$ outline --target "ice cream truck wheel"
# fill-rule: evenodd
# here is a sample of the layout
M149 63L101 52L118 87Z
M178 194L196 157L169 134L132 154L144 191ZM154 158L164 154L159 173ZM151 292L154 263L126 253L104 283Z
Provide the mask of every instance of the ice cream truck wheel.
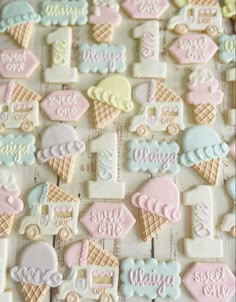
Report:
M69 240L72 236L72 230L71 232L70 228L66 227L63 227L63 229L62 227L58 233L58 236L60 240L65 241Z
M177 124L171 123L173 124L169 124L166 129L168 134L173 135L175 135L179 133L179 126Z
M4 132L5 130L4 124L2 123L0 123L0 133Z
M232 238L236 238L236 226L233 226L233 228L232 226L230 230L229 233Z
M21 130L25 132L29 132L33 130L34 129L34 125L33 124L30 120L26 119L24 120L23 121L21 125Z
M100 295L99 300L99 302L114 302L114 301L111 295L109 294L105 294L107 293Z
M218 34L218 28L217 27L213 25L210 25L206 27L205 31L207 35L214 36Z
M25 235L29 240L34 241L40 238L40 230L38 226L33 224L31 224L27 226L25 230Z
M183 35L184 34L188 33L189 30L187 25L185 24L177 24L174 28L174 32L177 34Z
M136 132L138 135L143 137L148 135L150 132L150 130L148 126L144 125L141 125L137 127Z
M79 295L75 292L70 292L66 295L65 302L79 302L80 300L80 299Z

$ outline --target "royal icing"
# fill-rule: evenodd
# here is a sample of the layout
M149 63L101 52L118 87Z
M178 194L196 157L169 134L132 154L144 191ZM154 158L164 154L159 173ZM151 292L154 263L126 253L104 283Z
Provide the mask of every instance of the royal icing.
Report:
M185 192L183 198L185 206L190 206L192 209L192 239L184 239L184 251L186 256L192 258L223 258L223 243L221 239L216 239L214 236L213 206L212 188L208 186L199 186L189 191ZM204 245L204 249L202 248Z
M235 277L226 264L220 263L199 262L194 264L193 264L191 268L187 271L182 280L185 286L188 290L194 299L199 302L229 302L233 296L235 292Z
M225 0L223 1L225 5L224 5L222 9L223 13L223 16L226 18L231 18L233 19L235 17L236 13L236 5L235 0Z
M96 202L90 207L82 217L80 221L89 232L93 238L102 239L121 239L125 237L128 233L135 223L135 219L131 213L126 206L122 203L100 202Z
M20 49L5 49L0 52L0 75L5 78L29 78L33 73L39 66L40 64L38 60L30 50Z
M67 240L74 234L78 234L78 219L80 203L80 200L65 192L55 185L49 182L45 182L33 188L29 193L27 199L28 206L30 210L30 216L25 216L21 221L19 230L19 234L25 234L29 240L36 240L42 235L54 235L59 234L60 240ZM50 196L55 192L55 198ZM36 233L37 229L38 227L38 233Z
M234 140L230 143L229 148L229 152L232 158L236 161L236 138L234 138Z
M135 100L142 106L139 114L133 117L130 124L129 129L130 132L137 132L139 136L144 136L148 135L150 131L167 131L169 134L174 135L185 128L183 121L183 100L178 96L170 89L166 87L163 83L155 80L150 80L152 81L142 83L137 86L133 89L133 95Z
M222 35L219 39L219 59L224 63L236 62L236 35Z
M135 296L140 297L144 296L150 299L154 299L157 297L166 298L170 298L171 300L175 300L179 298L181 293L180 288L181 279L179 275L180 273L180 266L177 262L173 261L167 262L159 262L153 258L146 259L145 261L140 259L136 260L130 258L121 261L121 272L120 276L121 284L121 293L126 297L131 297Z
M133 32L133 37L136 39L140 39L139 60L140 63L133 64L133 73L135 77L140 78L140 77L145 78L165 78L167 71L167 67L166 63L159 62L159 50L160 44L159 46L160 41L159 32L159 21L149 21L142 25L135 28Z
M174 174L179 171L178 158L179 147L177 143L174 142L168 143L164 141L159 143L156 140L146 141L131 140L128 145L129 150L128 157L128 167L129 171L134 172L140 171L154 173L167 173Z
M115 0L111 1L101 1L93 0L93 5L92 10L93 12L90 17L89 20L90 23L99 25L100 24L105 24L115 26L119 25L121 23L122 19L121 15L119 11L120 6L119 5Z
M44 72L44 78L46 83L76 83L78 80L78 73L77 68L71 66L71 58L72 36L72 30L69 26L64 28L61 28L51 33L47 37L47 44L52 46L52 68L47 68Z
M103 74L110 73L114 73L116 72L121 73L125 71L127 67L126 62L126 49L124 45L112 45L100 44L102 45L94 44L84 44L79 47L79 71L83 73L88 73L92 72L94 73L98 72Z
M216 52L218 48L216 44L206 35L202 34L188 34L178 38L170 47L169 50L172 56L176 59L179 64L192 64L207 63L213 57Z
M125 11L134 19L141 19L145 20L152 19L159 19L165 12L169 7L170 3L166 0L126 0L123 4L122 6Z
M117 181L118 170L117 153L117 133L107 133L90 142L89 147L89 151L96 154L97 158L96 163L97 163L96 170L96 181L88 181L88 198L100 198L123 199L125 196L125 183Z
M41 107L48 116L50 120L57 121L78 121L84 114L89 108L89 104L86 98L82 95L80 91L76 90L63 90L59 91L55 91L49 94L40 104Z
M75 25L83 25L87 23L88 17L87 18L88 12L88 4L86 0L72 1L65 0L61 1L54 1L48 0L42 2L41 16L42 16L41 20L41 24L45 26L58 25L62 26Z

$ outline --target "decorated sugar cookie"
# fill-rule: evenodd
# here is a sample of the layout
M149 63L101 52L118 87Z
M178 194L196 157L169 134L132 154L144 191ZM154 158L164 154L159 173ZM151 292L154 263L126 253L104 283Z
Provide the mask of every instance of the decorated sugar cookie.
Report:
M112 122L119 116L121 112L129 112L133 110L133 105L131 93L131 87L130 83L127 78L119 75L113 75L115 76L110 76L100 81L98 85L90 87L88 91L88 95L93 101L93 114L92 114L94 126L97 129L103 129Z
M156 177L146 182L142 188L137 192L132 195L131 200L132 204L139 210L139 214L142 237L143 241L148 241L155 237L168 222L177 223L181 218L181 213L179 209L180 205L180 193L176 185L170 178L161 176L163 177Z
M219 83L215 78L213 74L207 67L197 66L192 72L189 77L189 81L187 84L188 92L186 96L186 101L193 106L193 114L196 124L211 124L215 122L217 114L216 110L216 106L222 103L224 95L222 91L219 88Z
M217 45L207 35L203 34L187 34L182 36L175 40L169 48L170 55L180 64L207 64L208 62L214 55L218 49Z
M176 174L179 170L178 158L179 146L176 142L172 142L168 143L165 141L161 141L160 143L155 140L146 141L130 140L128 146L129 151L128 156L128 167L129 171L134 172L140 171L152 173L152 174L156 173L165 174L167 173L172 174Z
M33 53L29 50L23 49L5 49L1 51L0 52L0 75L4 78L16 79L25 78L30 78L37 68L39 67L40 63Z
M39 101L43 98L33 91L25 87L21 84L14 81L12 81L7 84L1 85L0 88L0 132L2 132L9 128L20 128L23 132L28 132L32 131L35 127L39 126Z
M99 301L118 302L119 297L117 292L118 288L119 274L119 262L117 258L108 251L102 248L102 246L95 242L90 240L83 240L73 244L65 251L64 258L64 263L70 270L67 279L63 281L59 288L59 292L56 299L67 301L80 301L80 299L91 299L95 301ZM87 280L93 280L93 282L87 282Z
M30 3L26 1L19 0L8 3L3 7L1 11L0 24L0 32L5 32L9 34L18 44L24 48L28 48L31 38L33 30L34 23L39 23L41 18L39 14L36 13Z
M41 150L37 154L38 161L41 163L47 162L52 169L64 182L69 183L72 181L75 165L77 155L82 154L85 150L85 143L78 139L78 135L76 131L72 126L60 123L47 127L42 136L41 143Z
M214 231L215 225L213 211L213 201L212 190L210 186L196 186L198 187L183 193L183 202L185 206L190 206L192 211L192 219L191 223L192 227L192 233L191 238L184 238L184 250L185 256L192 258L223 258L223 242L221 239L215 238Z
M120 12L119 13L120 7L117 1L115 0L93 0L92 14L91 15L89 19L90 24L94 25L93 26L93 37L95 41L95 42L102 43L111 43L113 39L114 28L120 24L122 20L122 19Z
M131 18L145 20L160 19L169 7L169 5L170 5L168 0L125 0L123 4L122 5L123 8Z
M224 63L236 62L236 35L222 35L219 39L219 59Z
M216 35L223 32L223 24L221 8L217 0L208 0L210 1L202 0L191 0L186 3L187 1L181 0L175 1L177 5L182 7L177 16L173 16L169 21L167 28L173 31L178 34L185 34L189 31L203 31L210 35Z
M47 242L40 241L29 244L25 247L21 254L19 265L12 268L10 274L12 279L16 282L21 282L22 292L26 302L34 301L37 302L42 302L45 296L50 289L57 287L61 284L62 280L62 274L58 272L58 263L57 254L54 248Z
M191 295L196 301L201 302L228 302L233 301L230 299L234 296L235 290L235 277L226 264L218 262L212 262L214 263L206 262L198 262L193 264L189 270L185 274L182 280L184 285L188 290Z
M236 161L236 138L234 138L230 144L229 147L229 152L232 158Z
M232 103L232 108L227 111L226 117L226 121L229 125L234 126L236 126L236 100L233 96ZM232 83L232 87L233 91L235 90L236 76L236 68L232 68L228 70L227 69L226 76L226 81Z
M50 120L57 121L62 121L66 122L73 121L78 121L82 117L89 107L89 103L85 97L84 97L80 91L76 90L60 90L52 92L42 101L40 105L49 118Z
M5 239L0 239L0 261L1 265L0 284L0 301L5 302L12 302L13 300L13 296L11 291L7 290L6 289L7 272L7 268L9 251L9 246L8 239L4 238Z
M118 45L98 44L84 44L79 47L79 71L82 73L99 73L103 74L112 73L121 73L125 71L127 67L126 60L126 48L123 44Z
M224 215L223 220L220 226L221 231L230 232L228 233L232 236L230 237L236 238L236 227L235 223L236 207L236 176L232 176L227 182L226 187L227 192L233 201L233 207L231 213Z
M159 263L155 258L151 258L144 260L139 259L135 260L131 258L128 258L121 261L121 273L120 277L121 283L121 294L128 298L135 296L140 297L146 296L149 299L154 299L158 297L163 298L169 298L173 301L179 298L181 294L180 286L181 282L181 279L179 275L181 269L179 263L175 261L165 262L160 261Z
M223 16L226 18L230 18L234 19L236 14L236 5L235 0L224 0L224 5L222 9L223 13Z
M192 167L208 184L214 186L217 184L219 177L222 157L226 156L229 151L229 147L226 143L221 141L219 136L215 130L209 127L201 125L202 126L197 126L188 128L184 133L182 139L182 145L184 153L180 156L180 161L184 166L188 167Z
M42 0L41 15L41 24L45 26L57 25L62 26L66 26L71 25L73 26L86 24L88 19L87 14L88 16L88 4L87 0L64 0L60 1L56 0Z
M60 240L67 240L71 238L72 234L78 234L78 220L80 201L79 199L65 192L55 185L49 182L45 182L34 187L29 193L27 199L28 206L30 210L30 215L22 218L19 230L19 234L25 234L29 240L37 240L42 235L58 235Z
M156 80L151 80L151 81L140 84L133 89L133 96L136 101L141 104L140 113L132 118L131 123L129 127L129 132L137 132L138 135L142 136L146 136L152 131L167 131L168 134L173 135L178 134L179 130L183 130L185 127L183 121L183 100L164 84Z

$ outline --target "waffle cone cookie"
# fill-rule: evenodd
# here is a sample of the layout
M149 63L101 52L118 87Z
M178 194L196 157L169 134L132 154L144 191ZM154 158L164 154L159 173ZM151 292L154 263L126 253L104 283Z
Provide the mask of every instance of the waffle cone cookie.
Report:
M35 92L25 87L21 84L17 82L14 83L14 88L13 92L11 96L11 101L15 102L19 101L30 102L36 101L40 101L42 100L42 96L41 96Z
M94 99L93 104L93 117L94 127L97 129L103 129L112 122L120 115L121 111L112 106L106 104L98 101Z
M25 23L23 24L17 25L13 27L11 27L7 29L7 33L21 46L24 48L28 48L29 46L33 30L34 23Z
M114 28L114 26L109 24L95 24L93 27L93 37L96 42L101 43L111 43L113 38Z
M104 266L119 266L119 262L117 258L108 251L103 249L103 247L99 244L91 240L89 242L89 247L88 260L87 260L89 264L99 265Z
M42 302L45 296L49 290L49 286L44 284L40 285L36 285L27 283L21 283L22 287L22 292L25 299L25 302Z
M15 214L0 214L0 236L2 237L6 237L10 235L12 230L13 224L14 224Z
M57 186L51 183L50 184L49 186L47 198L48 202L59 202L63 201L68 202L73 202L75 201L75 197L67 193L62 190Z
M214 186L217 184L220 173L221 159L222 158L217 158L206 162L202 162L193 166L193 169L210 185Z
M199 105L194 105L193 108L193 112L194 118L197 124L211 124L215 122L216 116L216 106L209 104L201 104Z
M57 158L49 160L48 163L48 164L56 173L64 182L69 183L73 180L72 179L74 171L76 158L73 156L71 157Z
M191 0L191 4L193 5L210 6L216 6L220 4L216 1L214 0L213 0Z
M168 224L168 220L163 217L150 213L141 209L139 209L139 213L140 223L142 238L144 241L148 241L155 237L162 229L164 225Z

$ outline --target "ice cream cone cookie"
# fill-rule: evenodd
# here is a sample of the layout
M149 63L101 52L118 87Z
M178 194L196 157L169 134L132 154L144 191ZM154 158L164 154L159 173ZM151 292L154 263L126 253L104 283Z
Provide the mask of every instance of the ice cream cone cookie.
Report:
M72 236L72 234L78 234L78 220L80 203L79 199L65 192L55 185L49 182L45 182L34 187L29 193L27 199L28 206L30 210L30 215L22 218L19 230L19 234L25 234L29 240L37 240L42 235L58 235L59 239L64 241L69 240Z
M203 125L197 126L188 128L183 135L182 140L182 145L184 153L180 156L180 161L184 166L188 167L192 167L208 184L214 186L217 184L220 173L221 158L227 155L229 151L229 146L225 142L221 142L220 138L216 131L213 129Z
M120 8L118 3L114 0L93 0L93 6L92 8L93 12L90 17L89 20L90 24L93 24L93 37L95 41L95 42L102 43L111 43L113 38L114 27L119 25L122 21L120 12L119 11Z
M67 302L73 301L78 302L82 300L86 301L89 299L96 301L118 302L118 296L117 292L119 277L119 260L108 251L102 248L102 246L90 240L83 240L73 244L64 252L64 263L69 269L69 271L67 279L63 281L59 288L59 292L57 297L59 300L63 300ZM94 281L92 282L85 282L88 278Z
M23 132L28 132L33 131L34 127L39 126L39 101L41 100L41 96L29 89L25 87L21 84L14 81L10 81L9 83L0 86L0 132L3 132L7 128L20 128Z
M189 77L189 82L187 83L188 93L186 96L187 103L193 105L193 111L194 119L197 124L210 124L214 123L217 115L216 109L216 105L222 103L224 95L222 91L218 88L219 84L215 78L212 72L206 67L198 66L192 72Z
M73 127L69 125L59 123L48 127L44 132L42 137L41 144L41 150L37 154L38 161L42 163L46 162L63 181L67 183L71 182L73 175L75 165L76 157L79 153L80 154L85 151L85 143L78 139L77 133Z
M136 101L141 105L140 113L132 118L131 123L129 127L129 132L135 132L141 136L146 136L152 131L167 131L168 134L172 135L176 135L181 130L185 129L183 121L183 100L164 84L157 80L150 80L152 81L142 83L137 86L133 89L133 96Z
M233 201L233 207L231 213L224 215L223 220L220 226L221 231L228 232L229 232L230 236L234 238L236 238L236 223L235 219L236 213L236 176L233 176L227 181L226 188L228 194Z
M223 15L226 18L230 18L235 19L236 13L236 5L235 0L224 0L224 5L222 9Z
M3 8L1 12L0 25L0 32L7 32L18 44L24 48L28 48L31 39L33 28L33 23L39 23L41 18L34 10L30 3L26 1L15 1L6 4Z
M181 218L181 213L179 209L180 205L180 194L178 189L174 182L170 178L166 177L155 177L147 182L141 189L132 196L131 201L134 206L138 208L139 212L140 221L142 237L144 241L148 241L155 237L168 222L172 222L177 223Z
M10 235L14 221L15 215L19 213L23 210L24 206L24 202L19 198L21 191L20 189L16 183L16 180L13 174L9 172L4 170L0 170L0 236L2 237L6 237Z
M128 112L132 111L133 107L133 103L131 97L131 87L130 83L127 78L117 75L113 75L115 76L110 76L102 80L97 86L93 86L89 88L88 92L88 96L93 100L93 116L94 127L97 129L103 129L112 122L119 116L121 112Z
M20 258L19 265L12 268L10 274L12 279L16 282L20 282L22 287L22 293L25 299L25 302L42 302L50 288L54 288L59 286L62 281L62 274L58 272L58 261L56 252L54 248L46 242L35 242L28 245L23 251Z

